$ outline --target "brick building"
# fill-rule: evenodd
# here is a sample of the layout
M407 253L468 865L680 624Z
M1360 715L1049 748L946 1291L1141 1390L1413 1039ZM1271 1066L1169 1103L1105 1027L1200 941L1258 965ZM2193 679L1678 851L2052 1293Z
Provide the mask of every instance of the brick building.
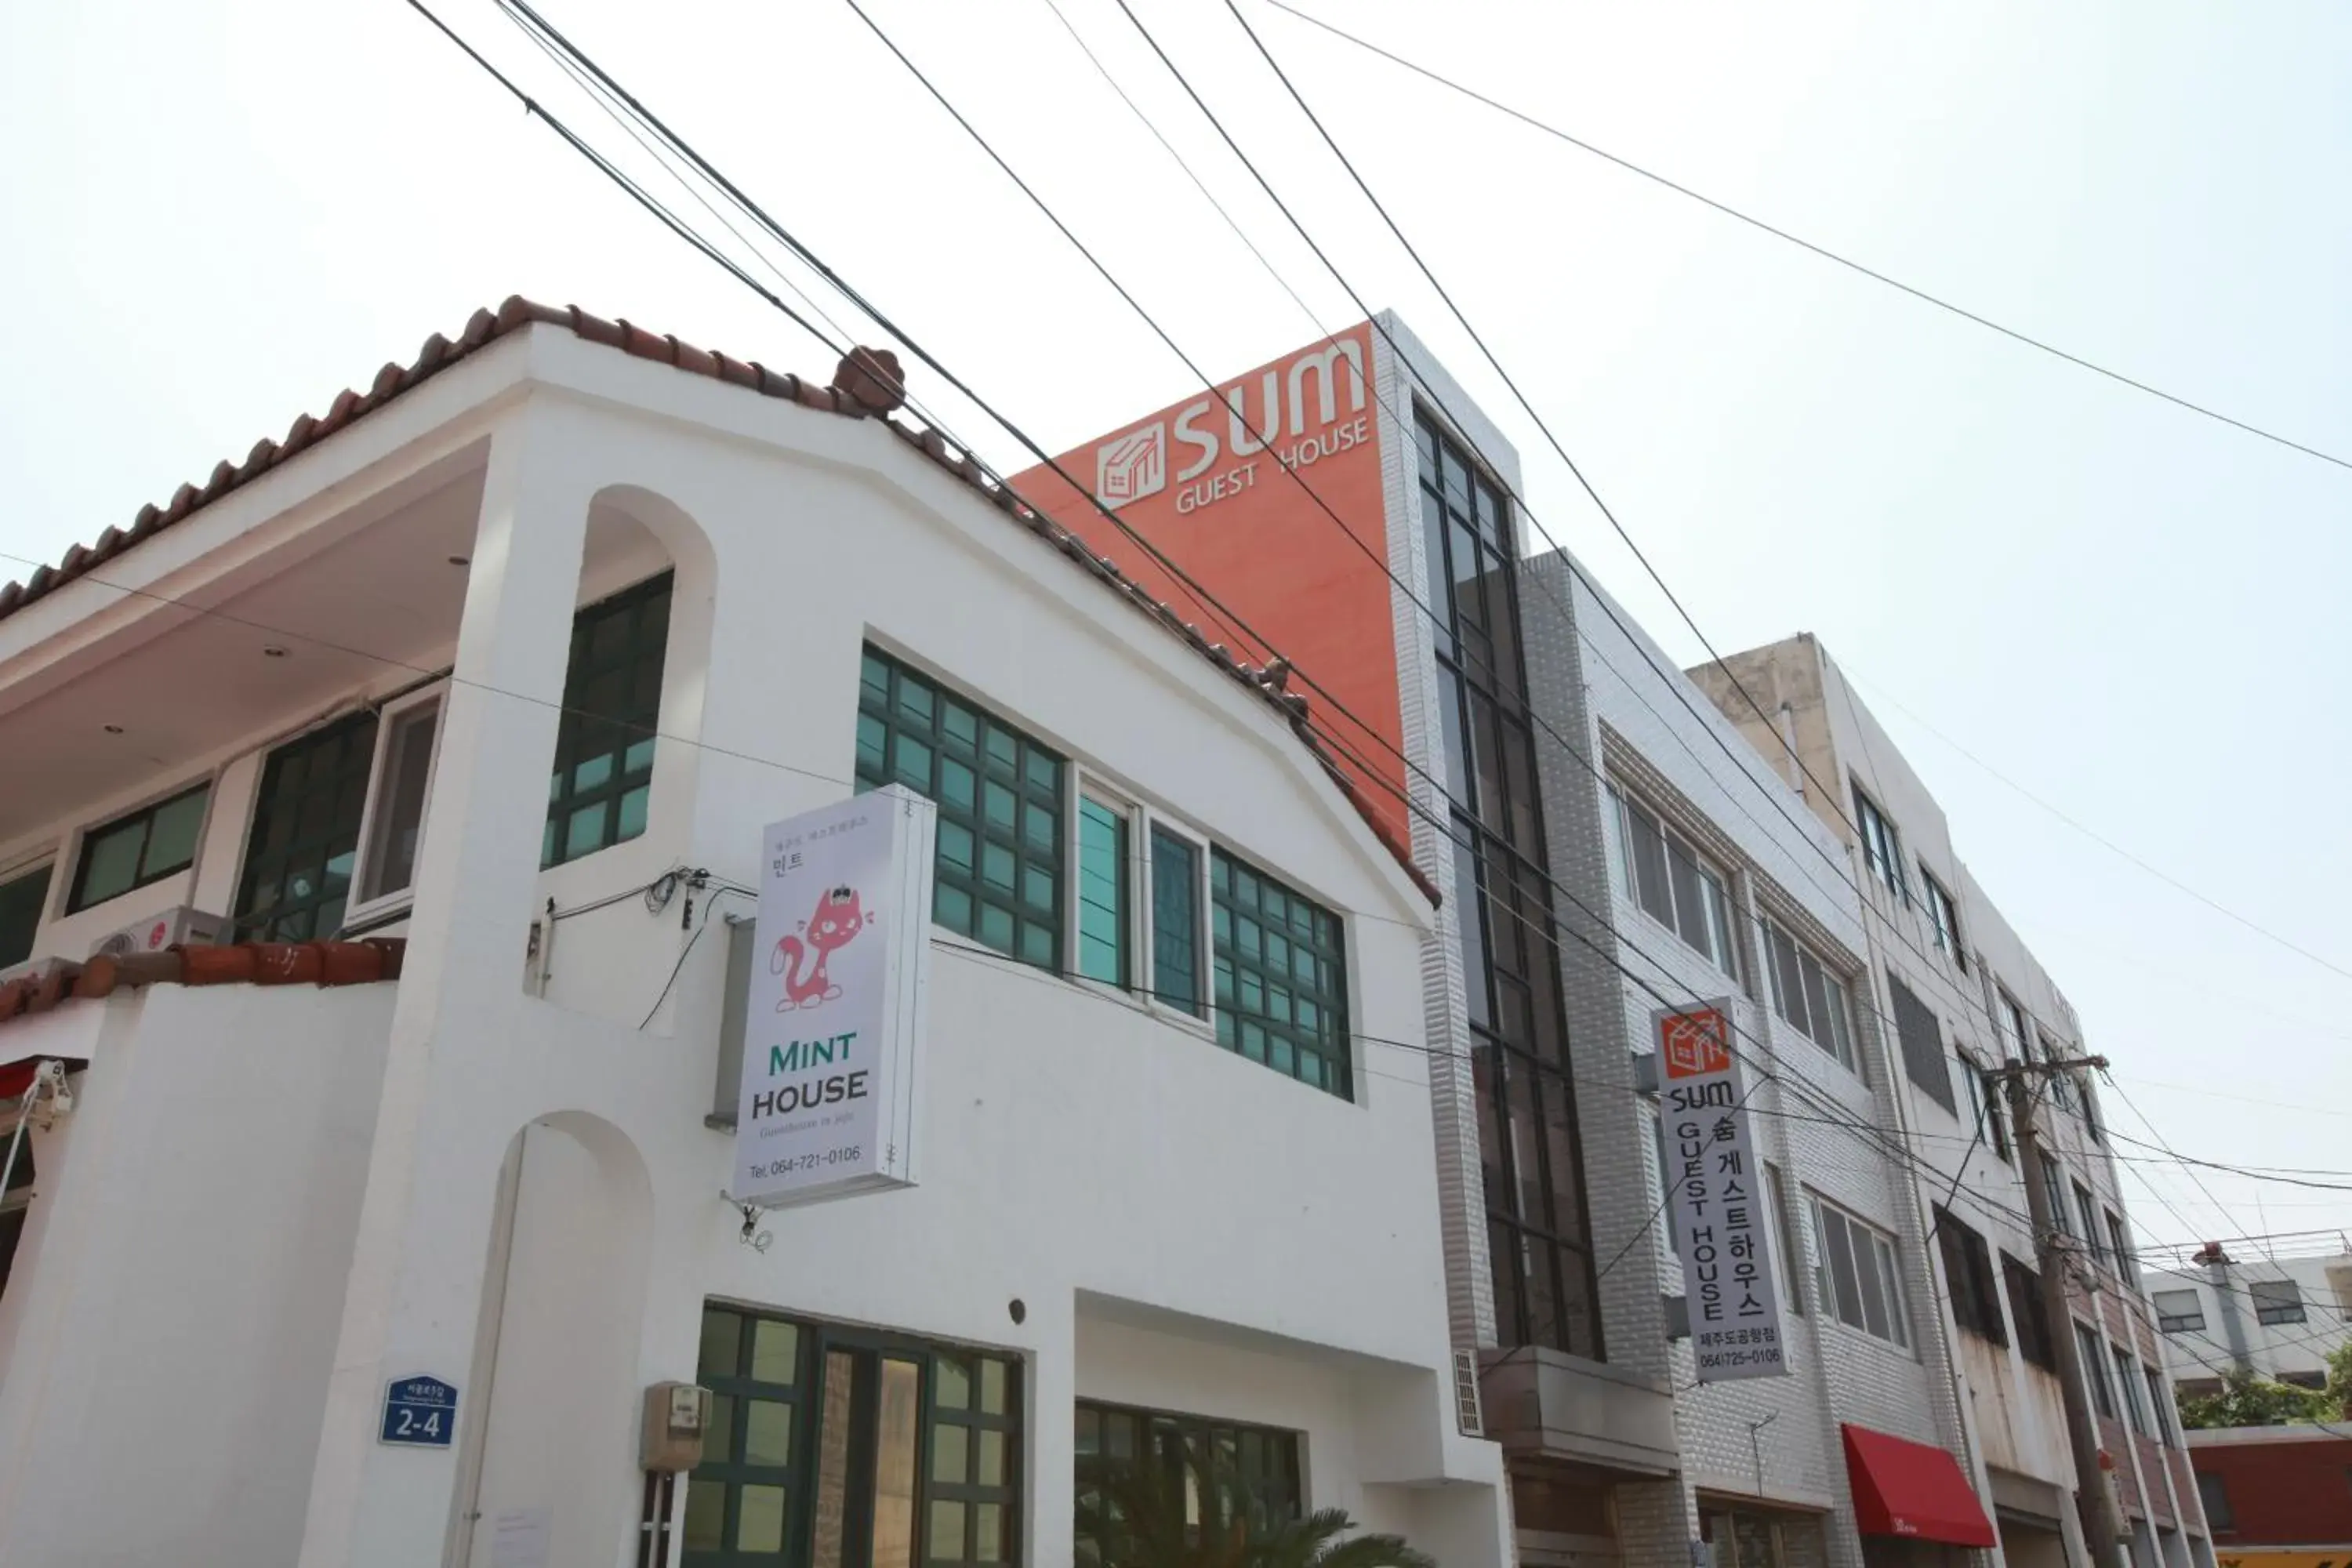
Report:
M2222 1568L2342 1568L2352 1560L2352 1434L2338 1427L2300 1425L2204 1430L2189 1433L2189 1451Z

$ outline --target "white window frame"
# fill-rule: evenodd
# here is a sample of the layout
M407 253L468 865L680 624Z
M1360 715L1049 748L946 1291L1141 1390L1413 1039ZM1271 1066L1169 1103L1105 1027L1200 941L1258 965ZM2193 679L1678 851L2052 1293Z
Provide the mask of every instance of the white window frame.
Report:
M1907 1353L1912 1353L1912 1329L1902 1271L1901 1247L1896 1237L1816 1191L1804 1190L1816 1293L1822 1319ZM1850 1236L1857 1230L1873 1242L1869 1262L1880 1283L1893 1336L1881 1335L1868 1328L1865 1302L1855 1302L1859 1322L1845 1318L1835 1287L1835 1274L1827 1252L1829 1235L1823 1221L1824 1212L1835 1212ZM1858 1292L1864 1259L1848 1248L1848 1259L1856 1273Z
M376 709L376 730L350 888L341 923L344 929L379 923L396 917L413 905L415 894L414 876L407 886L366 900L357 897L375 870L374 842L388 782L384 773L392 739L403 721L426 706L436 710L425 773L425 795L417 825L418 861L431 826L439 753L446 728L446 700L451 685L446 678L389 700Z
M1070 760L1065 805L1067 890L1063 947L1069 959L1063 978L1147 1010L1159 1018L1214 1041L1215 1008L1210 921L1212 839L1206 834L1074 758ZM1126 815L1129 873L1124 937L1129 946L1129 982L1124 987L1083 974L1078 966L1079 876L1083 801L1089 797ZM1194 851L1193 869L1197 1014L1160 999L1156 971L1156 918L1150 845L1155 830L1186 842Z
M1736 933L1738 921L1733 876L1700 849L1691 835L1682 830L1668 814L1651 805L1636 792L1612 779L1607 784L1615 827L1621 888L1634 909L1685 947L1699 953L1737 984L1741 980ZM1663 921L1642 903L1631 837L1629 809L1640 809L1656 823L1668 858L1667 899L1675 908L1676 922ZM1680 910L1673 888L1672 858L1674 844L1678 841L1701 876L1711 879L1722 900L1720 923L1714 919L1715 910L1701 910L1702 925L1707 929L1711 946L1720 945L1721 952L1695 948L1679 929Z
M1765 1174L1763 1199L1769 1208L1770 1247L1778 1267L1783 1307L1800 1316L1806 1314L1802 1275L1809 1271L1805 1260L1798 1255L1800 1217L1790 1205L1787 1172L1779 1163L1760 1160Z
M1765 1000L1769 1004L1775 1017L1857 1077L1863 1076L1854 998L1855 982L1804 941L1786 923L1768 912L1759 915L1759 963L1766 973ZM1772 934L1776 931L1790 943L1799 959L1801 990L1802 959L1811 956L1825 981L1825 997L1831 982L1838 988L1830 1023L1831 1040L1822 1040L1790 1017L1782 996L1781 980L1772 949ZM1806 1002L1804 1011L1811 1016L1811 1003Z

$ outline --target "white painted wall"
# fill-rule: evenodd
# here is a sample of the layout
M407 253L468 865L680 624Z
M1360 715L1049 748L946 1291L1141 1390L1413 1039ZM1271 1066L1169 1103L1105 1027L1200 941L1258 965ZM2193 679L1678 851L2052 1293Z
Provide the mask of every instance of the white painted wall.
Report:
M161 990L103 1005L129 1042L89 1074L90 1101L69 1129L1 1318L27 1313L0 1376L0 1436L36 1458L0 1510L10 1563L163 1560L408 1563L435 1560L458 1511L551 1508L563 1562L623 1562L641 1386L694 1374L699 1308L712 1296L1011 1350L1028 1358L1029 1561L1068 1555L1071 1423L1087 1300L1118 1300L1288 1347L1339 1383L1297 1405L1328 1493L1433 1532L1467 1563L1499 1561L1506 1515L1497 1451L1454 1431L1419 963L1431 910L1276 714L878 425L817 414L538 330L506 341L335 439L383 442L369 480L389 486L490 436L484 502L403 981L351 992ZM546 998L522 994L524 939L533 913L628 890L680 863L749 881L762 824L847 793L860 646L870 637L1348 916L1353 1027L1365 1036L1353 1102L1303 1087L1118 996L941 942L934 958L922 1187L771 1216L766 1254L739 1245L726 1136L704 1127L716 1066L725 942L693 934L631 897L561 926ZM644 837L541 875L535 861L563 637L598 536L582 519L611 510L648 532L678 572L650 821ZM115 1258L110 1310L174 1343L139 1361L171 1400L114 1378L77 1314L44 1305L54 1292L95 1290L84 1247ZM462 1386L459 1451L393 1451L373 1442L383 1380L423 1371ZM120 1506L152 1472L240 1501L216 1555L191 1548L184 1514ZM234 1270L204 1262L198 1214L253 1188L271 1238ZM304 513L306 458L237 494L255 528ZM151 1257L134 1193L184 1218L193 1295ZM106 1131L153 1123L196 1078L205 1115L154 1144ZM498 1247L499 1171L523 1132L510 1260ZM1170 1377L1213 1387L1218 1354L1184 1341L1162 1361ZM216 1444L203 1395L282 1440ZM207 834L207 879L236 859L226 804ZM241 1064L285 1056L287 1080L229 1089ZM255 737L222 739L228 774L255 772ZM64 1368L78 1368L73 1421L50 1424ZM104 639L48 605L59 637ZM301 1376L265 1375L299 1346ZM460 1483L478 1450L479 1497Z

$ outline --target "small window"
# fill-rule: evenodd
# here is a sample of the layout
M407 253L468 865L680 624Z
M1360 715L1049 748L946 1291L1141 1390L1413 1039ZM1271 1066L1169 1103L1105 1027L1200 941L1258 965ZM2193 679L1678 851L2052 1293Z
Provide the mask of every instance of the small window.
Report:
M2135 1435L2144 1437L2153 1436L2144 1402L2143 1381L2139 1374L2139 1363L2128 1351L2120 1346L2114 1346L2112 1351L2116 1384L2126 1423Z
M1998 1345L2008 1345L2009 1340L2001 1311L2000 1284L1994 1273L1990 1248L1981 1236L1937 1205L1931 1210L1956 1326Z
M305 733L271 751L264 766L234 916L239 939L272 942L331 940L341 927L361 836L379 722L373 710L362 710Z
M0 882L0 969L20 963L29 957L46 908L53 867L46 863Z
M2161 1331L2171 1333L2202 1331L2206 1322L2201 1299L2195 1289L2155 1290L2151 1299L2158 1315L2158 1327Z
M1127 811L1090 795L1080 797L1078 817L1077 915L1078 971L1084 977L1125 989L1129 984L1129 816Z
M2284 1325L2306 1321L2305 1310L2297 1281L2285 1279L2251 1281L2250 1291L2255 1305L2258 1321L2263 1325Z
M863 653L855 774L861 791L897 782L932 799L938 806L933 921L1025 963L1057 971L1063 968L1065 759L1019 730L869 646Z
M1967 965L1956 903L1949 893L1927 869L1923 861L1920 868L1923 900L1929 916L1935 947L1950 956L1958 968L1966 973Z
M2005 1253L2000 1257L2004 1284L2020 1353L2029 1364L2054 1373L2057 1368L2053 1338L2043 1296L2041 1277L2027 1265Z
M1339 916L1217 847L1211 855L1213 948L1218 1040L1229 1049L1343 1098L1352 1096L1343 934Z
M1937 1013L1898 979L1889 976L1888 983L1895 1027L1906 1074L1917 1088L1955 1117L1958 1110L1943 1044L1941 1024Z
M2155 1436L2159 1442L2168 1446L2179 1446L2172 1394L2160 1373L2155 1367L2143 1364L2141 1368L2148 1397Z
M210 784L206 782L85 833L68 914L78 912L189 868L193 864L205 813Z
M2117 1417L2114 1392L2110 1387L2107 1372L2095 1331L2077 1321L2073 1326L2077 1341L2078 1356L2085 1380L2089 1384L2095 1408L2100 1416L2110 1419Z
M2209 1526L2217 1534L2234 1531L2236 1527L2224 1478L2216 1472L2200 1470L2195 1472L2200 1496Z
M1868 872L1907 905L1909 897L1897 832L1874 802L1856 785L1853 791L1856 826L1860 834Z
M561 865L642 835L646 826L673 585L672 574L665 573L579 611L574 617L541 855L542 867Z
M1763 928L1774 1008L1780 1016L1851 1070L1859 1071L1846 985L1832 969L1780 926L1767 920Z
M1792 1313L1801 1316L1805 1310L1801 1277L1804 1271L1801 1256L1794 1244L1795 1226L1787 1189L1780 1167L1767 1161L1764 1164L1768 1199L1771 1207L1772 1238L1779 1263L1783 1302Z
M1202 1012L1201 973L1201 853L1192 842L1155 824L1151 835L1153 997L1161 1004L1197 1016Z
M1644 910L1727 973L1738 978L1737 952L1731 937L1730 901L1724 875L1660 817L1612 785L1611 795L1617 814L1625 889Z
M1900 1282L1896 1245L1892 1236L1814 1194L1810 1199L1818 1258L1815 1273L1815 1293L1829 1313L1849 1326L1907 1349L1909 1345L1907 1314Z
M2008 1163L2013 1158L2000 1083L1964 1050L1958 1071L1969 1096L1969 1113L1976 1139L1990 1145L2000 1159Z

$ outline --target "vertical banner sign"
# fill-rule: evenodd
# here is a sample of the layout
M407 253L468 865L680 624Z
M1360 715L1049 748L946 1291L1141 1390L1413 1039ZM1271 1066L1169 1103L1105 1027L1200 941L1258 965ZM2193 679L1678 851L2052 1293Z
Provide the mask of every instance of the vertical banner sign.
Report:
M764 832L754 960L749 991L730 1196L738 1202L775 1206L915 1184L936 821L933 803L896 784L770 826Z
M1765 1239L1769 1194L1754 1154L1731 1042L1730 1005L1727 1001L1697 1011L1656 1013L1668 1166L1698 1382L1727 1381L1787 1373L1778 1301Z

